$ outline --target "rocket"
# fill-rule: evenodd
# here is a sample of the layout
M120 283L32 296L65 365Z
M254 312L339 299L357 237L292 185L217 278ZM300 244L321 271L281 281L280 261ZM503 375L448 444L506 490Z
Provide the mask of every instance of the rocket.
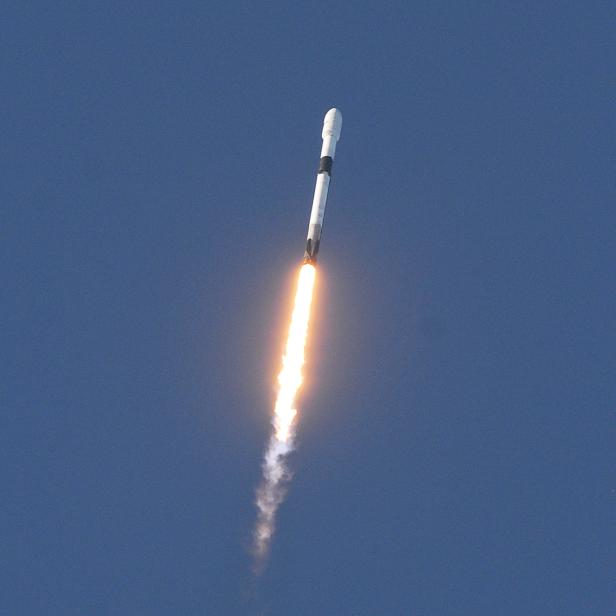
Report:
M325 114L322 135L323 140L321 154L311 212L304 258L304 263L316 264L321 237L324 215L331 176L332 166L337 143L340 138L342 123L342 114L338 109L332 108Z

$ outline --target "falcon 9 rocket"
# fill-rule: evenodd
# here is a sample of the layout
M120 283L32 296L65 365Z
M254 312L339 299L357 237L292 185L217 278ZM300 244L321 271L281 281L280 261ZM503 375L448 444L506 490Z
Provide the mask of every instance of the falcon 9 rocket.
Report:
M322 134L323 141L320 160L310 218L306 247L304 255L304 263L316 264L322 231L323 221L331 175L333 161L337 143L340 138L342 125L342 115L338 109L332 108L325 115Z

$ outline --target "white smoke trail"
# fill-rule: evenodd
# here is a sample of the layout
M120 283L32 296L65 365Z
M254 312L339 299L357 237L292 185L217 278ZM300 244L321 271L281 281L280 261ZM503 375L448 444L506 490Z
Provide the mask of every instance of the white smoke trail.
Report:
M270 542L275 528L275 517L277 509L282 502L286 493L286 484L291 479L291 475L287 467L285 457L293 448L292 443L282 443L272 436L264 458L262 483L257 490L256 502L258 510L257 522L254 533L255 572L260 573L268 555Z
M301 268L290 327L286 343L282 369L278 377L279 388L274 410L273 431L264 457L262 481L256 492L256 502L258 513L254 536L253 550L255 559L255 572L259 573L264 566L275 527L275 517L278 508L285 496L287 484L291 476L286 464L286 457L293 449L294 430L293 422L297 412L294 407L296 396L302 382L302 371L315 276L315 267L306 263Z

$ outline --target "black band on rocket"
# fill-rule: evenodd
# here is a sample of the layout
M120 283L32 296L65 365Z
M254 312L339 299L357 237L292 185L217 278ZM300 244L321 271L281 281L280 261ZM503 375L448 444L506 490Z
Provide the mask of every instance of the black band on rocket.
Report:
M326 173L331 176L331 173L333 161L332 157L328 156L320 157L320 162L319 167L318 174L322 173Z

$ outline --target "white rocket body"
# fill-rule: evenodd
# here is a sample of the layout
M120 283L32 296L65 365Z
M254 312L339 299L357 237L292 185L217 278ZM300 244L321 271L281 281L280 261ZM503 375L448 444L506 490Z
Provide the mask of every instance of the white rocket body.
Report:
M322 134L323 141L320 160L310 218L304 262L309 263L315 263L319 248L325 209L327 201L328 191L331 178L331 171L337 143L340 138L342 123L342 115L338 109L333 108L329 110L325 116Z

